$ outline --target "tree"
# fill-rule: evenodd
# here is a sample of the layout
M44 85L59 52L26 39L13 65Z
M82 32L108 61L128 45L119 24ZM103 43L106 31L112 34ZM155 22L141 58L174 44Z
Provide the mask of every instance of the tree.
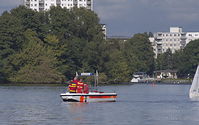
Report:
M12 63L15 68L16 66L18 70L16 70L16 71L10 78L11 81L20 82L31 82L35 83L50 82L59 82L63 81L63 75L59 72L58 72L56 67L55 67L57 62L56 58L52 49L44 45L42 41L38 38L36 33L30 30L28 30L25 32L25 36L27 43L24 44L22 51L14 55L13 56Z
M125 57L129 63L128 63L130 67L132 73L136 71L141 71L146 72L150 74L153 72L154 68L154 54L151 45L149 41L148 36L147 34L135 34L132 38L125 43L124 51Z
M11 15L18 19L21 23L23 27L22 31L24 32L25 31L29 29L30 29L35 32L37 33L39 38L44 39L46 33L47 34L48 34L50 30L49 25L50 22L48 13L44 12L38 12L31 9L26 8L28 7L22 6L20 6L16 8L11 10Z
M173 55L170 49L168 49L165 53L158 55L158 56L156 60L156 70L161 70L174 69L174 60Z
M109 57L110 55L109 59L110 58L109 62L106 64L107 70L108 71L107 76L109 77L109 81L114 83L119 82L128 82L130 78L130 72L129 68L130 69L127 62L122 54L123 53L119 51L115 51L115 52L110 54Z
M183 51L179 51L178 53L174 54L175 62L176 65L175 66L178 70L178 72L179 76L183 77L187 77L188 74L193 77L194 74L198 64L199 64L199 40L195 40L193 41L192 41L188 44L187 45L184 49Z
M10 56L18 51L21 47L22 42L24 41L22 33L22 26L20 22L17 18L13 16L9 13L8 12L4 12L0 18L0 58L1 72L4 78L5 76L7 80L7 76L13 71L11 71L11 67L9 64L9 60Z

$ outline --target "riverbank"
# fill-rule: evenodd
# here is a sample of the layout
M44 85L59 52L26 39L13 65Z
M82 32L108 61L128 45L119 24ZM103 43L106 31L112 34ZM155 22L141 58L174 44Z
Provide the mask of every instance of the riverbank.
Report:
M173 85L178 84L191 84L192 82L192 80L190 79L163 79L161 80L157 80L144 82L136 83L128 82L112 83L101 83L97 84L100 86L113 85L126 85L141 84L175 84ZM6 83L0 83L0 85L5 85L10 86L8 85L14 86L12 85L23 86L43 86L47 85L52 86L61 86L68 85L68 83L58 82L47 82L43 83L45 82L40 83L36 82L38 83L34 82L36 83L32 82L8 82Z
M55 82L44 82L40 83L28 82L2 82L1 84L0 82L0 86L60 86L69 85L67 83Z
M161 82L159 83L163 83L174 84L191 84L192 82L192 80L190 79L163 79L159 81Z

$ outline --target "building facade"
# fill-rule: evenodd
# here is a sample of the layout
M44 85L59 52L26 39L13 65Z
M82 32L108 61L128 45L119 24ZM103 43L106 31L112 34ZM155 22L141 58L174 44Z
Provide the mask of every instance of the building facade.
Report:
M184 48L190 41L194 40L199 39L199 32L183 32L181 27L170 27L170 32L158 32L153 34L153 37L150 37L149 39L152 45L154 53L155 53L155 58L157 58L158 54L160 54L164 53L169 49L174 53L176 51Z
M71 9L71 8L75 7L79 8L82 7L86 8L90 10L93 10L93 0L24 0L24 5L27 7L37 11L44 11L49 10L51 6L59 6L63 8Z
M104 38L106 41L107 37L106 39L107 35L107 31L106 24L101 24L102 32L104 34Z

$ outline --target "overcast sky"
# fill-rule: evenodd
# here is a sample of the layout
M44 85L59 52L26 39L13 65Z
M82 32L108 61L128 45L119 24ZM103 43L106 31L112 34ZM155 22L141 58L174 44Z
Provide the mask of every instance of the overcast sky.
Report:
M148 32L169 31L169 26L178 26L183 27L183 31L199 31L199 0L94 0L94 10L99 16L101 21L100 22L107 25L108 31L108 36L132 36L132 34L139 33ZM6 10L9 10L18 6L21 0L0 0L0 13Z

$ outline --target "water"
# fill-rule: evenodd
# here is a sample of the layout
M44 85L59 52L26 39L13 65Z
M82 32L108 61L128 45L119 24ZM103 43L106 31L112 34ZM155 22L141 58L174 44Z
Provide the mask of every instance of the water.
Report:
M0 125L161 125L194 125L198 124L199 120L199 102L195 101L191 101L188 97L188 93L190 85L158 85L154 86L148 85L124 85L120 86L108 86L100 87L101 90L106 91L115 91L118 93L118 97L117 102L89 103L69 103L63 102L59 96L60 93L64 91L65 88L62 86L0 86Z

